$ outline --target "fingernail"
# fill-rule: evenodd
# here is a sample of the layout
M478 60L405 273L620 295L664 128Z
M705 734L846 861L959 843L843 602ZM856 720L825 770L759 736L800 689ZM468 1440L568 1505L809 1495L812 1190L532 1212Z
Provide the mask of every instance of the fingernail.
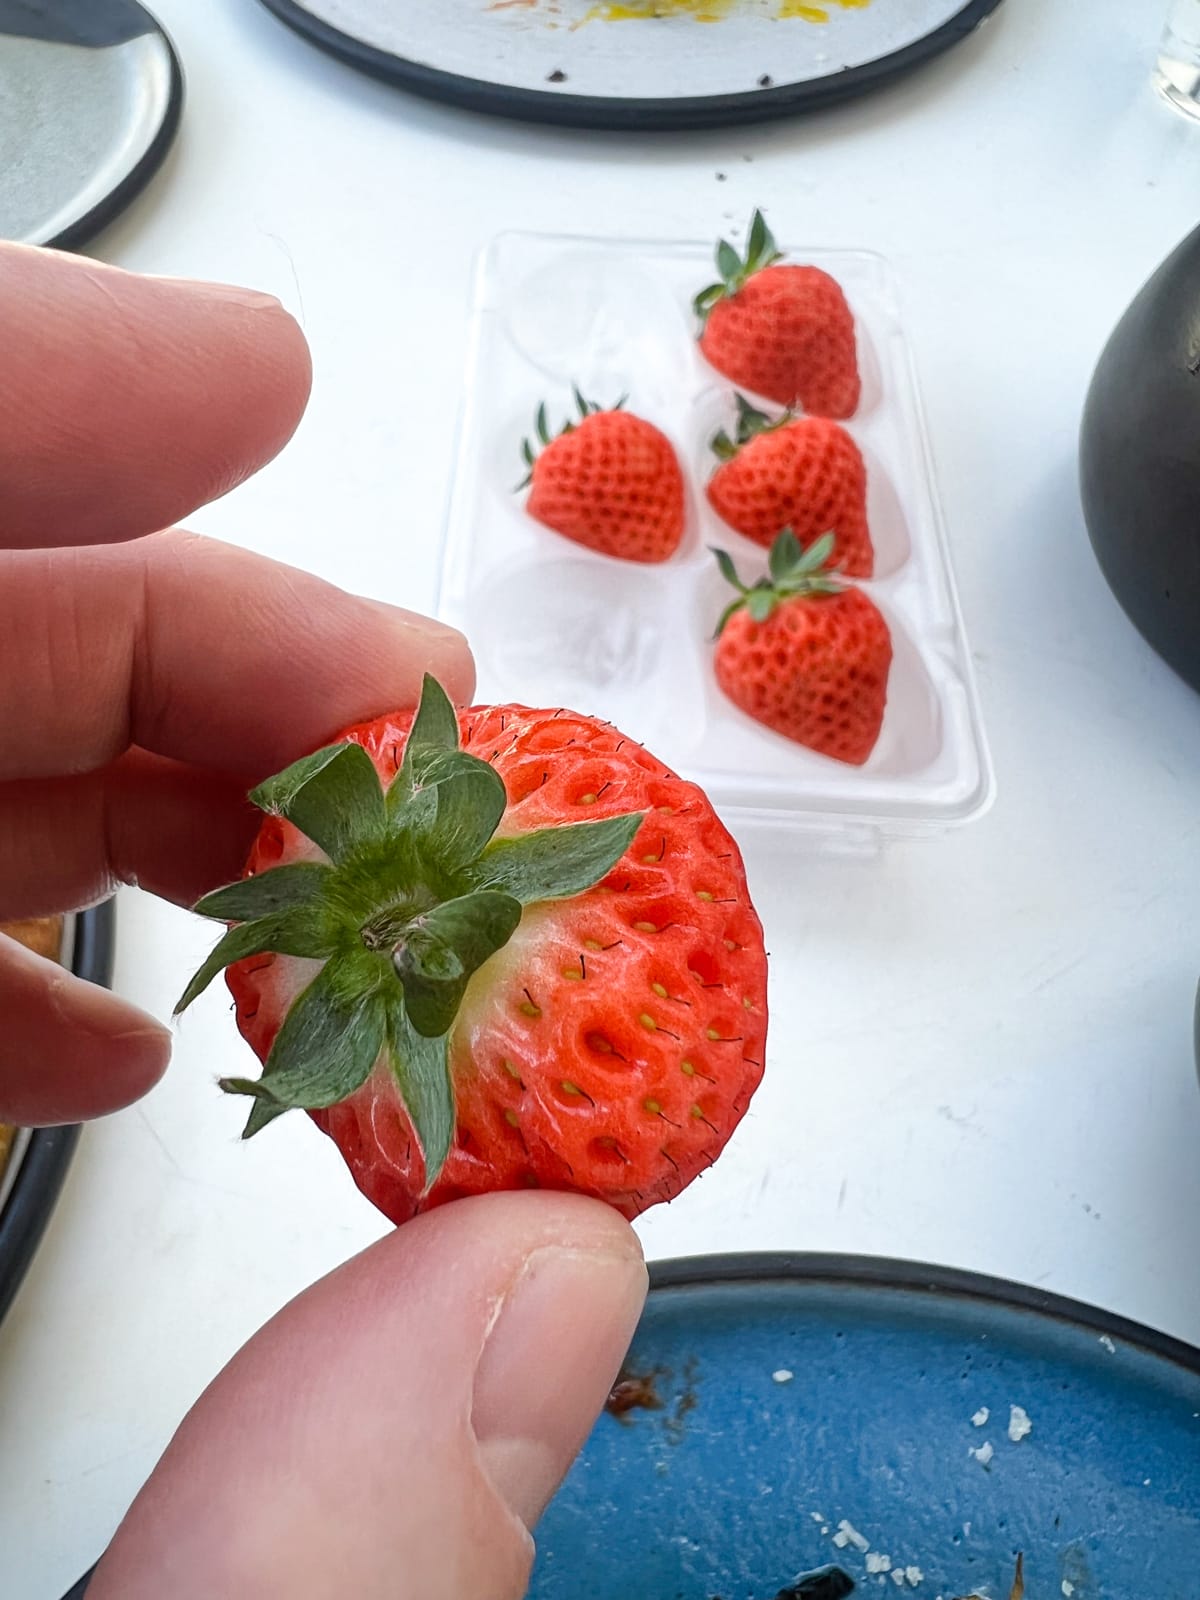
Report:
M645 1265L632 1242L627 1253L549 1247L533 1252L504 1302L481 1358L476 1379L473 1422L484 1465L504 1500L529 1529L533 1528L586 1439L621 1367L643 1306L647 1284Z
M155 281L185 292L201 296L206 299L235 304L252 310L283 309L280 301L272 295L239 285L178 277L158 276Z

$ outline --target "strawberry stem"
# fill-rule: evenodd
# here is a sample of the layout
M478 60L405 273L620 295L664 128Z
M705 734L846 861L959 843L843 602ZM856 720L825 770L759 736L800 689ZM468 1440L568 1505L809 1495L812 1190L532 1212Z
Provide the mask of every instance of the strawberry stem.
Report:
M693 299L693 309L703 323L718 300L734 296L753 275L783 258L761 211L756 208L751 221L744 261L732 244L722 238L716 246L715 259L720 281L705 288Z
M623 395L611 406L606 408L584 396L577 385L572 385L572 393L578 415L578 421L568 416L557 434L551 433L545 401L540 403L536 412L534 429L536 444L527 437L522 440L520 454L527 473L513 491L519 493L530 485L539 450L552 444L555 440L573 432L580 423L606 410L622 410L628 399L628 394Z
M836 595L845 589L839 569L827 565L833 550L834 535L827 532L804 549L790 528L785 528L776 537L768 556L768 572L748 587L742 580L728 551L713 548L713 552L723 576L737 591L737 597L726 606L717 623L714 636L718 638L733 615L744 608L756 623L764 623L782 603L792 599Z

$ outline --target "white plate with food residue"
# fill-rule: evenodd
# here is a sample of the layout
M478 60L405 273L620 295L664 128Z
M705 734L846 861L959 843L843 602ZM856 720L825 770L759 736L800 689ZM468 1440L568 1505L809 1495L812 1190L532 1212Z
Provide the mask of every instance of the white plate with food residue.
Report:
M1000 0L402 0L262 0L285 22L326 50L371 74L423 94L474 110L569 125L615 128L675 128L709 126L782 116L864 92L917 65L964 38L998 7Z

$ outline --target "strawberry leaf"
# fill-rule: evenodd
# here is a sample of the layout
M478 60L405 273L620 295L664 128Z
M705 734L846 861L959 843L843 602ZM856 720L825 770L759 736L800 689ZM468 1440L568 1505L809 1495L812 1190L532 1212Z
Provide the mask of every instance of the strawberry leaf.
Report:
M331 960L293 1004L277 1034L260 1079L251 1084L241 1079L223 1079L220 1087L231 1093L250 1093L281 1108L320 1109L337 1103L356 1091L366 1081L385 1042L386 1015L384 998L376 991L348 1004L339 995L337 960ZM246 1138L264 1124L259 1118L254 1128L247 1126Z
M429 1039L414 1030L402 1004L392 1004L387 1013L387 1039L388 1059L423 1153L425 1169L425 1193L429 1190L440 1175L453 1140L456 1120L455 1101L449 1073L447 1040L445 1035Z
M738 415L737 428L737 443L742 446L761 434L776 430L794 419L791 412L786 412L777 419L751 405L739 392L736 397Z
M740 285L743 264L737 252L731 244L724 240L720 240L716 248L716 262L717 268L726 288L735 288Z
M725 462L734 459L738 452L738 445L731 439L726 431L722 429L710 440L710 448L720 461Z
M286 818L337 863L356 845L383 837L385 818L384 798L379 778L369 756L358 744L350 742L325 748L297 762L253 790L249 799L263 811Z
M412 795L415 785L415 766L419 759L434 753L458 750L460 739L457 715L441 684L427 673L423 681L422 693L406 743L400 766L388 790L386 804L389 813L402 804Z
M639 812L588 823L571 824L493 840L470 872L479 887L501 890L523 905L577 895L594 886L608 874L629 848L644 817Z
M706 319L713 306L721 299L725 297L727 287L722 283L716 283L708 286L694 297L692 304L695 314L702 320Z
M732 557L724 550L712 546L712 552L717 561L722 576L734 587L744 594L746 589L739 576Z
M782 259L782 255L761 211L756 210L752 219L748 239L746 269L746 276L748 277Z
M791 529L784 528L779 534L771 546L768 565L771 578L777 585L785 583L793 574L804 558L802 547Z
M744 608L745 602L742 597L738 597L729 603L722 613L714 630L713 639L718 638L724 630L730 620L736 613Z
M835 541L833 533L826 533L813 542L792 564L791 578L808 577L817 573L823 568L832 553ZM791 530L784 530L784 533L790 535L795 543ZM780 540L785 535L781 533Z
M750 590L746 598L746 608L752 620L760 624L766 622L774 611L777 602L774 592L769 588L757 586Z
M747 244L747 264L756 263L774 248L774 243L761 209L756 209L752 217Z
M503 781L490 764L459 750L434 750L415 756L410 775L414 788L408 800L391 814L391 831L411 831L418 837L420 848L445 869L453 871L474 860L494 834L507 806L507 796Z
M521 919L521 904L506 893L482 891L446 901L413 919L402 933L393 953L394 968L403 986L406 1014L416 1032L429 1039L446 1033L454 1021L470 978L491 956L508 942Z
M202 898L193 908L198 914L226 922L249 922L311 903L321 895L332 870L324 864L306 862L281 866L221 888Z
M175 1015L181 1014L227 965L250 957L269 952L314 959L327 958L335 947L317 906L298 906L289 911L243 923L226 933L189 983L175 1008Z

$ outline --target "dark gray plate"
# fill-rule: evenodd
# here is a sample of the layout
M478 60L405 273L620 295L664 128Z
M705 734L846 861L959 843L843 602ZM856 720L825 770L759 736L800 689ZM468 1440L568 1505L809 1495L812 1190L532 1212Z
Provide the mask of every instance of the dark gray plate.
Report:
M165 156L178 126L184 84L176 54L158 23L134 0L0 0L0 238L38 245L77 245L112 220L147 183Z
M776 0L261 0L285 22L327 51L372 75L468 109L559 124L616 129L678 129L747 122L784 116L857 95L889 81L967 36L1001 0ZM656 3L670 15L653 15Z

